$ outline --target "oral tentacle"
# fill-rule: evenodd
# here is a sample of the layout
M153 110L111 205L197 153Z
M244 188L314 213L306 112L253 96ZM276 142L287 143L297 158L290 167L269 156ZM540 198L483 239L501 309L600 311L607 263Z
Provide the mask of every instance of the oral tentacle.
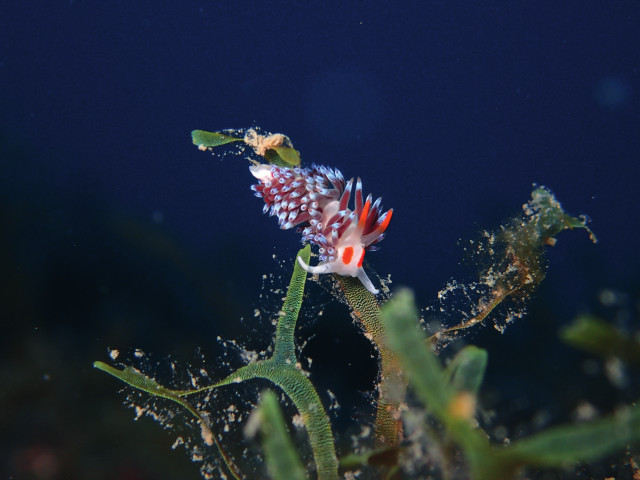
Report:
M360 268L357 273L357 277L368 291L375 295L379 293L379 290L376 289L366 274L364 270L365 269Z
M324 264L315 266L311 266L305 263L303 259L299 255L297 258L300 265L303 269L309 273L314 274L318 274L331 273L330 264Z

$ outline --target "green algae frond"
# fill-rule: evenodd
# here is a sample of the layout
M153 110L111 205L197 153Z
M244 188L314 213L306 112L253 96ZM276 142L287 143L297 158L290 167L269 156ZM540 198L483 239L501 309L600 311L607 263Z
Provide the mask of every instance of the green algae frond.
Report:
M427 343L425 335L419 326L417 311L410 291L402 290L384 307L382 316L391 348L399 358L411 385L428 413L432 415L445 426L446 432L462 449L468 462L471 478L478 480L489 480L499 478L511 478L521 467L562 467L581 461L592 461L640 441L640 406L624 407L614 414L591 422L555 427L516 441L508 446L491 445L483 434L471 421L470 411L458 408L456 382L452 382ZM470 382L464 382L476 388L486 361L484 354L478 356L477 351L471 357Z
M242 142L247 146L252 148L256 154L264 158L268 163L280 166L290 167L299 165L301 163L300 154L293 146L289 138L282 134L261 134L255 129L249 129L241 136L237 136L221 132L212 132L201 130L193 130L191 134L192 136L192 143L197 146L200 150L206 151L224 145L237 142Z
M545 248L555 245L557 235L564 230L581 229L586 231L593 243L598 241L587 225L588 221L587 217L574 217L566 213L560 203L549 189L543 186L535 186L530 199L523 207L523 214L511 219L495 231L485 231L480 242L476 242L471 260L480 265L487 265L480 271L478 280L470 286L473 290L486 292L464 312L467 318L456 325L443 329L430 337L430 341L440 349L452 340L464 335L471 328L482 323L501 305L510 300L521 303L531 296L546 274ZM516 311L507 317L506 324L518 316L522 316L521 312ZM456 288L449 286L440 294L446 296L449 289ZM496 323L495 327L502 331L505 327Z
M254 412L253 417L250 422L259 422L263 447L265 454L268 472L271 478L276 479L305 480L306 476L301 460L287 431L283 415L278 402L277 396L271 391L265 391L261 396L260 404Z
M237 478L243 478L237 468L218 443L203 415L183 398L187 396L259 378L268 380L281 389L291 400L301 415L309 437L319 479L336 479L338 474L338 465L330 422L320 399L312 383L299 366L295 353L295 344L294 333L302 301L306 278L306 274L298 262L294 262L294 269L285 301L278 318L274 346L274 353L271 358L254 362L237 369L225 378L212 385L200 388L187 390L172 390L161 386L154 380L147 377L131 367L127 367L123 370L119 370L97 361L94 366L151 395L168 399L180 404L196 417L201 423L208 444L216 443L221 456L229 471ZM308 262L310 254L310 246L308 245L297 254Z

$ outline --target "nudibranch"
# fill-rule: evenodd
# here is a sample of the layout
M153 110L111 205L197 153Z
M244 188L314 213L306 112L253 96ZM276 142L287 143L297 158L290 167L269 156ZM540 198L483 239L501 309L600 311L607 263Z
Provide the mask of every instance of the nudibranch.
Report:
M392 217L393 208L382 214L381 197L372 203L371 194L363 202L362 183L359 177L355 183L354 210L350 209L349 204L354 186L353 178L345 183L342 173L336 169L314 165L310 168L286 167L264 164L250 166L251 173L259 182L251 187L256 196L265 200L263 212L277 217L281 229L298 228L304 242L310 242L319 246L319 265L309 266L298 256L298 261L304 270L313 274L335 273L340 275L357 277L372 294L379 293L362 268L365 251L377 249L375 244L381 241Z

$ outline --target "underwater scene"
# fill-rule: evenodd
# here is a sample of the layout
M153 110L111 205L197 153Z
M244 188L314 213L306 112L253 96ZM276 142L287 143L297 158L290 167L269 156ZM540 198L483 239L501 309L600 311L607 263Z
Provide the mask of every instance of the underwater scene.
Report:
M640 479L640 54L640 5L636 2L203 2L108 2L71 0L66 2L4 2L0 23L0 343L0 478L13 480L326 479L369 480Z

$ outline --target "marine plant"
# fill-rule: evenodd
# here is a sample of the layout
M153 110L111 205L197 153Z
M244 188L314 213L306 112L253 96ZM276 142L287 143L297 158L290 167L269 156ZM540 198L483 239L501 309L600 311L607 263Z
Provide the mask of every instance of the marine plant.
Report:
M566 467L575 463L593 461L640 440L640 409L630 405L613 414L588 422L555 427L503 445L492 443L477 420L477 401L489 354L484 350L467 344L445 366L437 354L475 327L492 322L499 329L522 313L522 305L545 276L544 251L564 229L585 229L595 243L586 219L569 216L547 187L535 187L523 213L493 232L484 231L482 241L474 244L473 254L482 267L474 285L449 284L439 296L443 299L454 291L463 291L468 302L459 322L432 332L421 316L408 289L391 294L384 283L380 292L364 271L363 256L382 239L393 210L383 213L380 200L363 199L361 179L346 182L338 170L321 167L302 168L300 156L286 135L263 135L253 129L246 131L192 132L193 143L204 151L232 143L252 149L251 172L259 183L252 188L283 229L298 228L306 244L296 255L286 297L275 321L275 332L270 355L252 359L220 380L173 390L162 385L149 374L125 363L120 369L99 361L93 365L152 398L181 406L190 416L200 438L190 440L195 459L203 461L203 451L209 452L201 470L204 477L254 478L255 470L247 471L231 453L216 419L226 413L212 410L210 395L249 381L264 379L272 386L261 393L259 402L244 425L247 444L259 431L266 469L257 474L276 479L302 479L314 475L319 479L356 478L511 478L522 468ZM338 458L334 426L309 373L301 368L295 330L305 295L306 274L331 274L336 298L349 306L351 315L378 352L378 376L373 434L348 454ZM624 358L636 363L640 357L640 345L598 323L583 321L563 333L564 338L581 348L602 351L601 338L609 339L624 350ZM313 460L305 461L299 454L306 449L289 438L292 422L305 430ZM286 397L297 413L286 421L281 410L281 398L273 389ZM319 266L310 267L311 244L318 245ZM155 409L138 407L139 412L157 416Z

